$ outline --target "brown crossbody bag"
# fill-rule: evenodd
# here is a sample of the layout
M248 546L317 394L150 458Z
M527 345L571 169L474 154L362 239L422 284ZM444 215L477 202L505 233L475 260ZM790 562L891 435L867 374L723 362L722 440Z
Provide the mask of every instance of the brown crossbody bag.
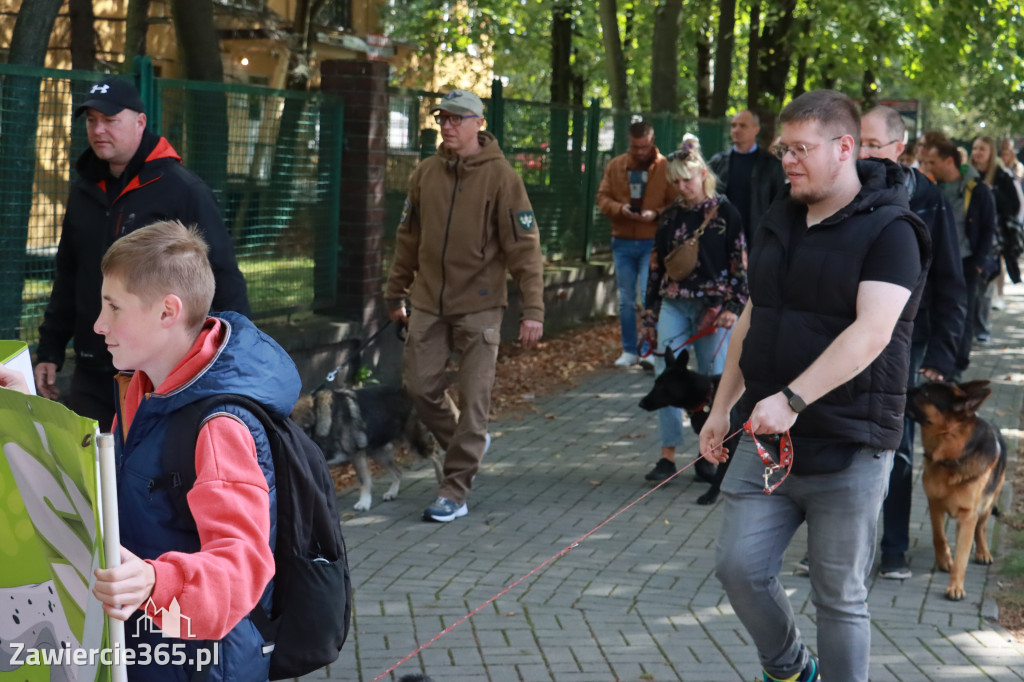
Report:
M706 213L703 221L697 230L681 244L673 249L664 259L665 271L669 278L676 281L682 281L689 277L695 269L698 261L699 251L699 241L708 225L717 215L718 205Z

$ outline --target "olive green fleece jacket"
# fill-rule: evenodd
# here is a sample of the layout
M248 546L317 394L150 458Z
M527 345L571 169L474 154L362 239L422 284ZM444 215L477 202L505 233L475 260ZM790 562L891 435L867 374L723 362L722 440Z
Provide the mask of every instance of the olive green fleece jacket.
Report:
M422 161L411 175L408 194L396 238L396 252L383 295L390 309L397 309L407 297L412 307L437 315L460 315L508 305L506 270L512 274L522 294L522 318L543 322L543 265L536 222L523 182L505 158L491 132L479 132L480 152L468 158L457 157L442 144L436 155Z

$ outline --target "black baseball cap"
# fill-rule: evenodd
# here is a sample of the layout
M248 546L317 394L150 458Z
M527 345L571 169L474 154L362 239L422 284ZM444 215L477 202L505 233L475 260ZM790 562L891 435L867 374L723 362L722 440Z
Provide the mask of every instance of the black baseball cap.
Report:
M114 116L126 108L144 114L144 106L138 91L133 84L119 77L111 76L93 84L86 94L87 99L74 109L73 118L77 118L87 109L95 109L108 116Z

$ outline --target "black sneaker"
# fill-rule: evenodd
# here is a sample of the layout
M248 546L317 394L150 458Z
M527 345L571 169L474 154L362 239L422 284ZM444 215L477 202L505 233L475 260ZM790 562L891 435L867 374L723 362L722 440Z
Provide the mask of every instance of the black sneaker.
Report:
M652 470L645 475L645 480L657 482L663 481L678 473L674 462L661 457Z
M896 554L883 554L882 557L879 570L879 577L887 579L898 580L908 579L913 576L906 559L904 553Z
M808 555L804 555L804 557L798 561L793 570L794 575L803 576L809 576L810 570L810 564Z

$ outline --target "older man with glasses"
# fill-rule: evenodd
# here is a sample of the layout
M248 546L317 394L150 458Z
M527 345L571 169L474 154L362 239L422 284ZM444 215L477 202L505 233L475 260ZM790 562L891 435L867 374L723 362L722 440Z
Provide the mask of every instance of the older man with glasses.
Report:
M747 426L721 487L725 507L717 545L716 570L733 608L757 647L765 682L805 682L817 680L868 681L871 629L866 582L872 567L878 516L902 431L911 331L931 255L926 225L909 209L900 172L881 161L857 159L861 132L858 106L842 93L818 89L795 98L781 113L782 135L773 151L781 160L791 186L790 197L774 202L755 237L748 268L750 299L735 326L717 396L700 437L702 455L719 464L729 455L721 446L730 433L730 411ZM817 659L811 655L799 631L790 601L779 578L783 554L799 526L806 522L812 599L817 611Z
M927 224L932 242L933 258L913 330L908 381L908 389L916 386L922 376L928 380L940 381L954 374L957 351L966 315L967 298L956 229L951 207L939 188L917 169L903 167L903 183L908 192L910 208ZM888 579L905 579L913 576L905 554L909 547L909 530L912 490L912 460L915 424L905 418L902 440L895 454L887 496L883 506L883 530L879 576ZM905 149L906 126L899 111L880 105L862 116L860 157L885 159L895 163Z
M514 276L523 297L519 339L526 348L539 342L543 332L543 267L536 220L522 180L507 161L492 134L483 130L483 103L473 92L453 89L433 110L443 141L436 154L420 163L410 177L408 194L396 236L396 252L384 293L391 320L409 324L404 356L403 380L422 420L445 451L444 474L436 500L423 512L424 521L447 522L466 515L471 485L490 443L487 425L503 315L508 302L506 269ZM456 384L460 401L457 409L447 393L446 367L453 351L459 354Z

